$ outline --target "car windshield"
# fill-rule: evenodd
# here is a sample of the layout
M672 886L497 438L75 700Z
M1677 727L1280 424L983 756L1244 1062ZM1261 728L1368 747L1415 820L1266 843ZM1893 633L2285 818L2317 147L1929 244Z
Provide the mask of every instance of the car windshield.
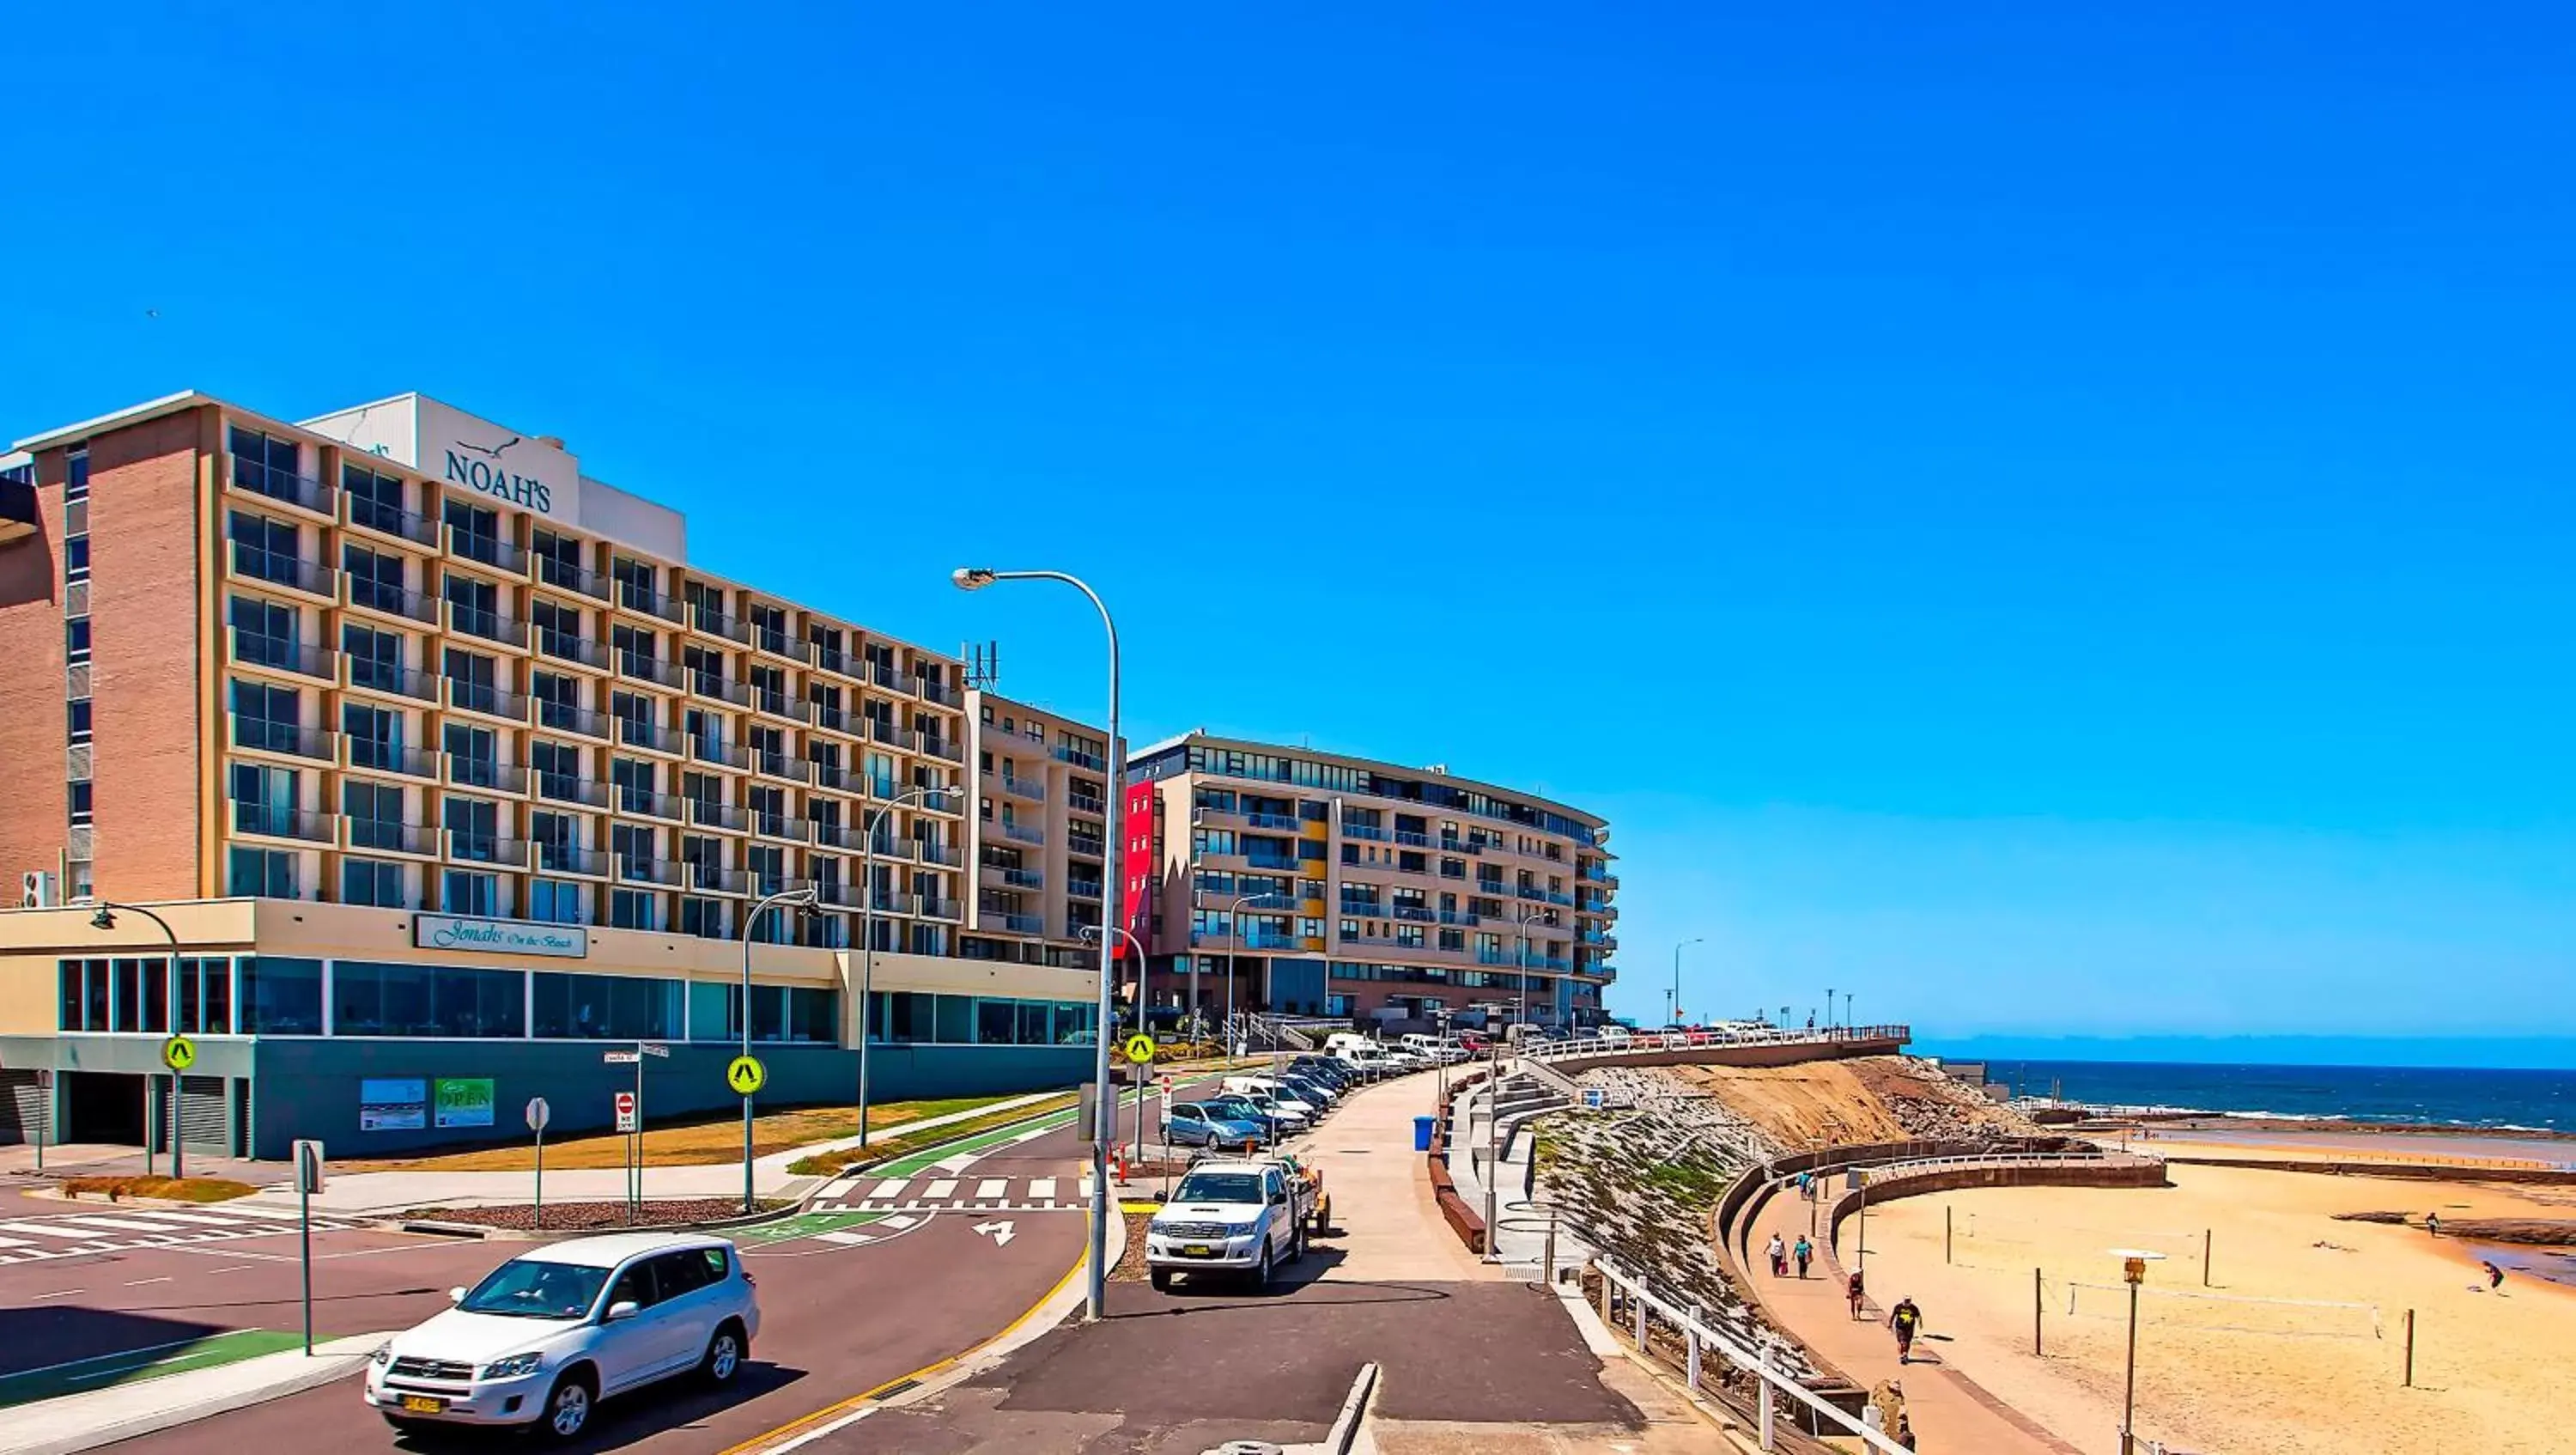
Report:
M458 1307L470 1313L562 1320L584 1317L607 1279L608 1268L520 1259L502 1265L472 1290Z
M1257 1113L1259 1109L1239 1097L1211 1101L1205 1104L1218 1112L1240 1116Z
M1260 1177L1247 1173L1195 1173L1184 1177L1171 1200L1176 1203L1257 1203L1262 1201Z

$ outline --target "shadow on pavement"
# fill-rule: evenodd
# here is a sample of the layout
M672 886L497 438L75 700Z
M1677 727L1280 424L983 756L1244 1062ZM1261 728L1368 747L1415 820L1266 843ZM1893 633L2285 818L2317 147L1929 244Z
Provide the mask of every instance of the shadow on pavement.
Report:
M60 1304L34 1307L0 1308L0 1379L127 1351L180 1346L230 1331L226 1326L193 1319L177 1319L136 1311L103 1310Z
M731 1383L716 1389L691 1376L682 1376L602 1401L594 1411L589 1429L577 1440L547 1444L543 1448L572 1452L616 1450L699 1424L729 1408L758 1399L807 1379L808 1370L757 1361L745 1365ZM430 1452L492 1449L494 1427L430 1426L404 1430L396 1439L397 1449Z

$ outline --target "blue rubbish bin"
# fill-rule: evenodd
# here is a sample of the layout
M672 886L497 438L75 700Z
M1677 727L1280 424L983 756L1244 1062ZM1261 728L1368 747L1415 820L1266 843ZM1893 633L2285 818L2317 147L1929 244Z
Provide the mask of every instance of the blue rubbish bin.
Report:
M1436 1123L1436 1117L1426 1115L1414 1117L1414 1151L1427 1153L1431 1148L1433 1132Z

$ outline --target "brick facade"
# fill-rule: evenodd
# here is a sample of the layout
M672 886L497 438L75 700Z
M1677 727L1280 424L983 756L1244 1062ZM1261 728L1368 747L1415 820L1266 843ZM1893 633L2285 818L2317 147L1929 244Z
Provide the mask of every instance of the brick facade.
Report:
M64 634L61 598L64 454L56 449L39 458L38 534L0 548L0 888L13 906L20 872L56 869L66 842L67 818Z
M209 408L155 419L91 440L90 510L94 728L95 888L102 898L137 900L190 897L221 887L201 880L200 819L201 584L198 525L201 433L213 414ZM62 714L59 669L51 676L55 701L45 720L54 736L53 764L61 762Z

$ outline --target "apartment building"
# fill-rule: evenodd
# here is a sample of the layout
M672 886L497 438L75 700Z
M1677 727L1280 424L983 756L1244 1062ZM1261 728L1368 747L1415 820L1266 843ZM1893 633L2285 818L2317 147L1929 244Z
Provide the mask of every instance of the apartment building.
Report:
M1231 1008L1385 1021L1419 1021L1445 1009L1463 1025L1520 1017L1545 1026L1599 1024L1604 987L1614 979L1616 888L1605 820L1570 806L1446 772L1197 733L1143 749L1130 764L1130 809L1143 817L1127 841L1152 845L1150 1002L1222 1016Z
M568 955L589 973L666 979L626 1021L652 1036L721 1040L750 1016L757 1038L839 1051L856 1042L856 1001L839 979L854 947L873 945L881 976L960 1005L872 1005L875 1034L921 1045L1049 1047L1050 1055L980 1058L940 1084L1061 1084L1065 1032L1088 1036L1087 993L1065 978L1013 977L991 961L1049 970L1079 966L1082 872L1080 807L1102 796L1074 761L1007 746L988 773L961 662L693 566L679 514L587 475L562 439L525 434L413 393L293 424L191 391L30 437L0 469L0 872L50 875L54 902L257 903L256 911L179 915L225 936L195 949L232 962L328 925L317 975L321 1012L259 1020L227 979L222 1024L247 1036L386 1035L433 1047L469 1023L505 1039L548 1040L532 1010L434 1014L388 987L377 1010L336 1015L336 951L361 944L382 964L502 971L472 995L535 994ZM149 978L106 964L95 1018L86 963L106 941L55 913L0 933L0 975L45 981L0 1030L0 1067L36 1065L10 1036L143 1035L173 1022ZM694 980L749 932L783 992L719 1005ZM213 1087L203 1120L248 1143L250 1056L235 1087ZM102 1076L150 1072L149 1046L120 1055L111 1039L83 1051ZM748 918L764 894L809 887L816 908ZM1057 886L985 882L988 839L1001 869ZM1048 717L1047 744L1080 735L1079 725ZM203 976L190 1015L217 1025ZM569 1023L586 1039L612 1018L601 1013ZM95 1088L102 1118L126 1089Z
M961 952L970 958L1095 967L1098 949L1081 941L1098 932L1103 919L1108 825L1107 740L1098 728L978 689L967 692L967 736L978 788L974 814L966 828L976 884L961 939Z

